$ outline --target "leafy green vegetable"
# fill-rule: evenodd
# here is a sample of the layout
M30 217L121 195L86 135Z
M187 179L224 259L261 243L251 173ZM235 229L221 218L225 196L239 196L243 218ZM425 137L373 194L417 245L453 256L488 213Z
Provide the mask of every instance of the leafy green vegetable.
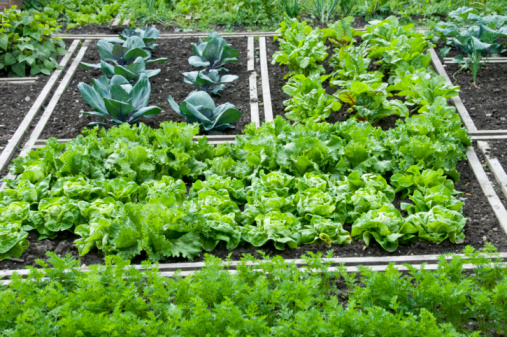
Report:
M181 115L183 117L190 123L198 123L204 132L214 130L222 131L229 128L233 128L235 127L229 124L237 121L241 116L241 112L235 108L235 106L229 103L226 103L216 107L212 98L205 92L201 91L197 91L189 94L179 107L171 96L168 97L168 101L174 111Z
M296 74L302 74L308 77L313 74L319 74L324 73L324 69L322 65L318 63L323 61L328 55L326 51L327 49L323 42L324 37L318 29L314 30L304 22L300 23L295 19L286 18L287 23L285 21L280 24L282 28L277 31L282 32L282 36L279 40L281 50L274 53L272 63L286 64L291 71L286 77Z
M341 108L341 104L331 95L326 94L326 90L322 87L322 83L330 76L321 76L314 74L309 77L304 77L306 76L301 74L293 76L283 88L284 92L293 97L283 102L286 107L286 112L285 117L296 122L305 123L309 121L322 121L329 117L332 111L337 111Z
M82 113L81 116L86 115L95 115L100 117L115 125L126 123L132 124L136 122L142 117L153 117L161 112L161 108L153 106L147 106L151 91L151 86L147 76L143 74L133 87L127 79L119 75L115 75L109 80L105 75L93 81L93 87L81 82L78 87L84 99L95 111ZM94 122L89 125L105 125L105 123Z
M384 206L377 210L372 210L364 214L357 220L353 223L351 233L352 237L361 236L367 246L369 245L372 238L383 247L382 248L389 252L394 252L398 247L399 242L405 242L417 235L417 227L408 222L404 222L399 211L391 206Z
M206 67L208 71L212 69L221 70L228 70L222 66L228 63L235 62L240 62L237 58L239 51L235 49L232 49L225 39L222 38L217 32L213 33L209 33L207 37L204 41L199 38L199 45L193 44L192 48L194 55L189 58L189 64L196 67Z
M159 36L160 32L158 29L153 26L147 26L144 30L139 28L133 29L125 29L120 35L120 39L126 40L130 37L136 36L140 37L148 49L155 49L158 45L154 43Z
M187 72L183 73L184 77L184 82L192 85L200 91L204 91L209 94L219 95L219 92L226 88L224 83L229 83L235 81L239 77L236 75L228 75L220 76L218 70L214 69L207 72L205 71L199 71Z
M143 41L139 36L128 37L125 41L119 39L124 44L114 44L104 39L99 41L97 45L101 59L100 63L92 64L81 62L81 65L85 68L90 68L101 69L106 76L110 78L115 75L121 75L132 81L137 80L143 74L151 77L158 74L161 70L146 70L146 65L168 61L166 58L151 59L151 53L147 51L147 47Z
M48 76L55 69L59 69L60 67L57 61L58 56L66 54L65 45L62 39L52 37L52 34L56 32L58 28L56 19L58 14L50 9L46 9L42 12L34 11L21 11L16 9L16 7L11 7L0 13L0 76L17 77L33 76L41 73Z

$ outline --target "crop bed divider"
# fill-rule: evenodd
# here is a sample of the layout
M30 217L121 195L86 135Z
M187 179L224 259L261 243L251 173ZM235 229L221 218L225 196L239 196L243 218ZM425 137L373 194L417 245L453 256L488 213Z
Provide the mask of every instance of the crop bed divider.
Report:
M260 54L261 76L262 87L263 101L263 105L265 118L265 122L269 122L274 120L273 115L270 90L269 81L269 77L267 57L266 44L266 40L265 36L261 36L259 39Z
M49 94L57 82L60 76L69 62L78 46L79 40L74 40L67 53L62 59L60 63L61 68L54 71L41 92L30 109L26 114L23 120L3 150L0 155L0 171L4 169L14 154L16 147L20 144L25 133L46 100Z
M92 35L80 34L55 34L54 37L59 37L63 39L73 39L94 40L98 40L106 38L114 38L119 36L116 34L96 34ZM272 37L280 34L273 32L244 32L242 33L221 33L220 35L225 38L228 37ZM184 33L180 34L174 33L168 34L160 34L158 39L170 39L193 38L203 38L207 37L207 33Z
M363 266L375 271L385 271L391 263L399 271L406 271L410 270L403 264L410 264L418 269L435 270L438 268L439 255L421 255L417 256L394 256L381 258L377 257L353 257L323 258L323 263L329 263L328 272L338 271L343 266L347 272L357 272L361 270L357 266ZM188 276L204 268L205 262L191 262L189 263L159 264L154 266L132 265L135 270L146 270L154 268L158 269L163 277L173 277L177 272L181 276ZM8 270L0 271L0 278L4 278L0 283L8 284L11 276L16 273L25 278L27 277L30 271L26 269ZM311 272L317 272L319 271L307 268L308 264L305 260L299 259L286 259L286 263L293 263L300 269L305 269ZM230 273L236 273L241 261L232 261L224 263L224 268ZM496 256L486 256L493 259L497 257L500 259L494 264L507 265L507 253L500 253ZM247 262L247 266L257 266L261 263L255 262ZM89 272L89 267L83 266L79 269L84 272ZM454 254L466 261L468 257L462 254ZM467 270L477 267L471 264L465 264ZM451 256L445 256L444 259L450 262Z
M490 148L488 142L482 141L478 141L477 144L479 148L483 153L487 163L497 182L500 186L502 192L507 199L507 175L504 169L498 159L490 156L488 152Z
M481 59L481 64L494 63L507 63L507 57L485 57ZM445 64L454 64L458 63L451 57L445 57L444 59L443 57L444 63ZM470 58L466 57L465 56L464 60L470 60Z
M469 132L477 132L478 130L475 125L463 103L459 96L449 98L458 111L465 126ZM438 75L444 76L447 82L452 85L453 84L438 57L435 50L432 48L429 49L431 55L432 63Z
M481 163L478 158L473 147L467 147L467 155L468 161L476 177L479 182L482 189L496 216L503 231L507 234L507 211L504 206L502 202L496 193L493 186L485 172Z
M37 79L38 81L39 77L15 77L13 78L0 78L0 84L5 84L3 83L10 84L29 84L37 82Z
M250 102L251 116L251 122L256 124L256 127L260 127L259 105L258 101L257 82L257 74L255 70L255 65L254 61L255 55L255 45L253 36L249 36L247 46L247 71L250 72L249 81Z

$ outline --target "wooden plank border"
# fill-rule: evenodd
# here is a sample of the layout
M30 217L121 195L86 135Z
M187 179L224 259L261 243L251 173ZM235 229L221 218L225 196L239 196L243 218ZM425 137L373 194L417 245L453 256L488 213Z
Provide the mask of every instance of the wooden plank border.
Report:
M263 105L265 118L265 122L269 122L274 120L272 108L270 88L269 81L269 77L267 57L266 44L266 37L263 36L259 38L260 55L261 75L262 87L263 101Z
M395 256L382 258L370 257L365 257L323 258L323 262L330 264L328 271L333 272L343 268L348 272L356 272L360 271L359 266L366 267L375 271L385 271L391 263L396 268L403 271L408 271L408 268L403 264L410 264L419 269L423 268L429 270L437 270L439 259L451 260L453 257L440 255L421 255L419 256ZM188 263L160 264L152 266L132 265L133 268L139 270L146 270L154 268L158 269L161 275L167 277L173 277L177 271L180 276L188 276L205 267L205 262L190 262ZM4 278L4 282L9 282L8 279L15 273L21 276L25 277L31 272L27 269L20 269L18 270L8 270L0 271L0 278ZM287 259L286 262L295 264L300 269L305 269L312 273L317 271L308 268L308 263L301 259ZM231 273L237 272L237 267L240 265L241 261L224 262L227 271ZM498 253L498 260L493 263L503 265L507 265L507 253ZM466 261L470 259L462 254L453 254L453 256L458 256ZM89 272L89 267L83 266L79 269L84 272ZM465 269L473 269L473 264L465 264ZM246 265L253 266L257 266L260 264L250 262ZM488 256L494 260L496 256Z
M507 234L507 211L504 206L502 202L496 193L477 156L473 147L467 147L467 155L468 161L476 177L479 182L481 187L497 218L503 231Z
M469 132L477 132L477 129L474 123L464 105L460 97L456 96L450 99L453 104L456 108L461 117L462 121ZM435 50L432 48L429 49L431 55L432 63L437 73L445 78L447 82L452 85L453 84L450 79L438 57Z
M43 114L31 134L30 137L21 151L20 156L26 156L35 144L52 114L60 98L68 86L76 71L91 41L89 40L85 40L80 50L73 61L57 89L47 106Z
M55 34L54 37L59 37L63 39L71 39L94 40L106 38L115 38L119 35L111 34L99 34L95 35L77 34ZM278 33L274 32L243 32L241 33L220 33L221 36L225 38L228 37L271 37L279 35ZM174 33L169 34L160 34L158 38L161 39L173 39L206 37L208 33L184 33L180 34Z
M4 169L14 154L16 148L20 144L23 137L36 115L37 114L61 75L78 46L79 40L74 40L67 53L60 62L61 69L54 70L53 74L48 81L30 109L26 114L23 120L5 147L0 155L0 171Z
M10 84L22 84L35 83L38 81L39 77L16 77L12 78L0 78L0 84L5 84L3 83Z
M500 186L502 192L507 199L507 175L503 167L497 158L491 157L488 152L490 148L488 142L482 141L478 141L477 144L482 153L483 153L487 163L497 182Z

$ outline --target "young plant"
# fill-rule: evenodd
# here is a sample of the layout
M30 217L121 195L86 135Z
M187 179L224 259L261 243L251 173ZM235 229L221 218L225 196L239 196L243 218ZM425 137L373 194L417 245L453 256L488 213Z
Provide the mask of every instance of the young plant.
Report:
M340 91L335 94L341 101L352 106L347 111L354 113L358 119L367 121L372 124L387 116L396 115L406 117L410 114L406 105L402 102L398 100L388 100L386 97L393 96L386 91L387 87L387 83L377 82L371 84L357 81L347 83L346 88Z
M321 85L330 75L321 76L317 74L308 77L301 74L293 76L283 88L284 92L293 97L283 102L286 107L285 111L289 111L285 115L287 119L302 123L306 123L310 121L318 122L323 121L330 116L331 111L338 111L341 107L340 102L330 94L329 96Z
M209 94L220 95L219 92L225 88L225 83L229 83L234 81L239 77L236 75L225 75L220 77L218 70L213 69L209 71L199 71L187 72L183 73L184 77L184 82L192 85L198 89L196 90L204 91Z
M295 18L299 17L301 9L300 10L299 4L299 0L282 0L282 3L284 7L286 15L291 18Z
M152 88L146 75L141 75L138 81L133 87L127 79L119 75L114 75L110 80L105 76L93 80L93 87L81 82L77 85L85 101L94 108L94 111L82 113L80 117L84 115L95 115L104 119L109 123L115 125L126 123L132 124L137 122L142 117L153 117L161 112L161 108L154 106L147 106ZM106 125L106 123L94 122L89 124L90 126L99 125Z
M313 0L309 9L310 13L317 19L322 23L328 22L330 17L334 13L335 9L339 2L339 0Z
M340 48L357 42L354 38L356 36L360 36L364 34L363 32L355 30L351 25L354 21L354 17L347 17L330 24L328 24L328 28L322 29L322 32L324 36L333 43L336 47Z
M286 77L296 74L302 74L308 77L314 74L321 74L325 72L324 67L320 63L329 55L326 51L328 47L324 46L322 33L318 30L311 31L311 27L308 33L300 31L299 28L306 27L301 25L293 24L285 33L286 39L279 39L280 49L274 53L272 63L286 64L292 71L285 76Z
M230 47L226 40L221 37L218 33L210 33L205 40L199 39L199 45L193 44L192 50L193 48L194 55L189 58L189 64L196 67L206 67L207 70L215 69L219 71L224 70L229 71L223 67L225 64L233 62L240 62L237 58L239 51Z
M141 38L144 43L148 49L152 49L152 50L156 48L158 44L153 43L159 37L160 31L156 28L152 26L147 26L145 30L139 28L133 29L125 29L121 34L120 32L120 37L122 40L126 40L130 37L136 36Z
M187 123L198 123L203 131L207 132L215 130L217 131L221 131L234 128L235 127L229 124L237 121L241 116L241 112L235 108L235 106L229 103L226 103L216 107L214 102L208 93L201 91L196 91L189 94L179 107L171 95L168 97L168 101L174 111L186 119Z
M145 50L146 46L142 39L138 36L128 37L123 45L114 44L106 40L100 40L97 45L101 59L100 63L92 64L81 62L81 65L86 69L88 68L101 69L107 77L111 77L116 74L124 76L131 81L136 80L143 74L149 77L159 74L160 70L145 70L146 65L168 61L166 58L151 59L151 53Z

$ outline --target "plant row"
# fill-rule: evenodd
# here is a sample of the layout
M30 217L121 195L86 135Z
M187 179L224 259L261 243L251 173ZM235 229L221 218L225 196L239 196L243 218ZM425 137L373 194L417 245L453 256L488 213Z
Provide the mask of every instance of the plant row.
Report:
M59 19L66 24L68 29L83 25L111 23L115 17L120 16L124 19L128 18L140 25L144 25L152 23L170 25L177 23L184 29L191 28L199 28L203 30L207 30L218 25L230 28L236 26L248 27L252 29L274 29L283 18L284 12L291 17L309 19L324 22L332 21L350 15L362 17L367 21L373 19L390 15L395 15L405 18L406 22L411 22L410 16L421 16L431 22L464 5L472 6L478 11L489 14L493 13L506 14L505 3L501 0L490 0L486 2L475 2L469 1L452 2L441 0L430 0L423 2L416 2L405 0L367 0L358 2L350 0L279 0L275 1L261 0L244 1L236 0L197 2L191 0L157 1L124 0L120 1L102 0L91 0L86 3L74 0L61 0L57 2L50 0L26 0L23 8L33 8L42 11L46 6L61 14Z
M0 335L5 336L34 335L75 335L98 336L114 334L125 336L342 336L461 336L504 335L507 330L507 270L495 263L494 249L489 247L482 252L466 249L465 253L469 260L454 256L448 260L441 256L436 271L420 269L407 264L408 272L402 273L391 266L384 272L371 271L368 267L359 267L359 274L348 274L342 266L331 272L330 264L318 256L306 256L307 267L300 268L279 258L257 260L246 256L237 267L237 273L228 273L228 264L209 255L205 261L206 267L185 278L180 277L168 278L162 276L156 268L141 270L131 267L119 258L107 258L105 266L91 265L88 272L80 271L80 261L51 255L48 263L40 262L44 269L32 268L27 279L14 275L9 286L0 286ZM466 270L465 265L474 267L473 272Z

